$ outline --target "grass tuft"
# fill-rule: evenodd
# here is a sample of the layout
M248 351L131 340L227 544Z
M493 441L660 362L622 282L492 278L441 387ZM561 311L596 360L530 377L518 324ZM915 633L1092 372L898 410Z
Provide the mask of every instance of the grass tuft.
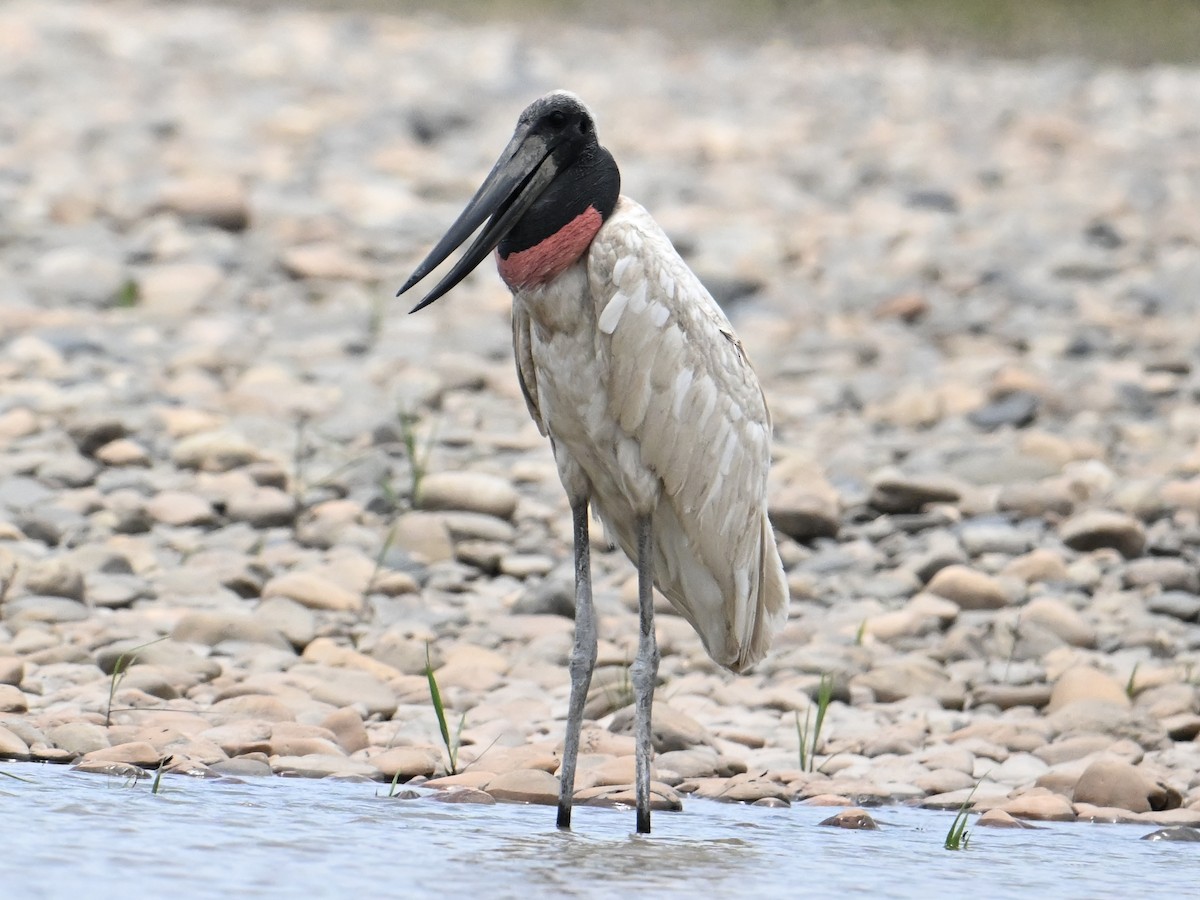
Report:
M1126 685L1125 688L1125 693L1130 700L1134 699L1136 691L1136 686L1135 684L1138 671L1139 663L1135 662Z
M973 807L972 798L980 783L978 781L961 805L945 837L944 849L955 851L967 849L970 841L970 833L967 829L970 811Z
M140 651L156 643L166 640L166 635L134 647L120 654L117 659L110 678L110 686L105 717L105 726L109 727L111 723L111 716L115 694L129 667L135 662Z
M436 715L440 731L447 754L447 774L452 775L458 774L457 763L458 752L461 744L461 736L467 713L462 713L455 735L451 737L447 721L445 708L437 682L431 665L430 648L427 643L426 648L426 665L425 672L428 681L431 697L431 701Z
M421 484L428 471L428 464L434 441L435 430L431 429L423 446L419 444L418 436L419 414L402 406L398 414L401 438L409 465L410 476L409 493L411 507L416 508L419 502Z
M820 740L824 719L832 698L833 678L826 672L821 677L818 693L815 723L813 720L811 703L807 709L803 723L801 723L798 712L794 713L797 732L799 740L799 756L800 770L808 772L815 772L816 755L820 745Z

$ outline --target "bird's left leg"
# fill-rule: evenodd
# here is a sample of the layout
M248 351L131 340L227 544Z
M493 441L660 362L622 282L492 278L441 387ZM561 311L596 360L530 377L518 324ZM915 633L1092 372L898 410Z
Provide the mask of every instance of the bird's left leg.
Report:
M650 833L650 769L652 753L651 711L659 661L654 625L653 593L653 539L651 514L647 514L638 518L637 547L638 586L640 631L638 651L630 674L634 691L636 721L635 726L637 833Z

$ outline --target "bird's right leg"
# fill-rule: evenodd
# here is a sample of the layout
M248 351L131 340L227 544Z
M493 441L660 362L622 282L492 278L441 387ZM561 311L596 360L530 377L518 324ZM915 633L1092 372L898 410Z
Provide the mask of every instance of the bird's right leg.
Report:
M563 755L560 771L560 794L557 819L558 829L570 829L575 774L584 708L597 656L597 632L592 599L590 571L590 549L588 519L588 499L572 503L575 567L575 639L569 666L571 685L568 716Z

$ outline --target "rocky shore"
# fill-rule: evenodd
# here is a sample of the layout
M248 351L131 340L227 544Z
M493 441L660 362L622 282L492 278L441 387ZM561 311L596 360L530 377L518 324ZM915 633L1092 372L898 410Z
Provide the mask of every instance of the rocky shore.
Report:
M559 86L583 95L623 172L624 190L650 209L727 310L764 380L777 431L771 507L793 596L790 621L769 659L743 678L716 669L686 622L660 607L661 680L655 710L659 803L672 808L689 794L749 803L974 805L1018 818L1200 824L1200 71L1159 67L1131 71L1075 61L1008 62L790 45L685 44L657 32L457 24L435 18L20 0L0 5L0 613L0 758L71 763L100 773L155 769L194 774L366 777L439 786L442 800L547 800L555 794L572 628L570 518L547 445L528 418L512 368L507 292L487 266L438 306L411 318L391 294L475 188L529 98ZM602 644L579 774L580 801L623 802L633 776L628 670L636 640L635 572L596 527L593 559ZM461 744L452 776L425 675L427 652ZM799 737L825 676L834 696L810 767Z

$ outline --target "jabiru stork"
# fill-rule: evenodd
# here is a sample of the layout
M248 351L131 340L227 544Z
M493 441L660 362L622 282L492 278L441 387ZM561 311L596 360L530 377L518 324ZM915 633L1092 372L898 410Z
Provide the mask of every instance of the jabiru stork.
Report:
M513 294L512 327L518 379L531 416L550 443L573 516L576 618L557 825L569 829L583 710L597 656L597 632L591 592L588 518L589 504L637 568L640 637L631 677L635 701L636 829L650 832L651 711L658 666L652 587L656 587L695 629L713 660L736 673L761 660L787 615L788 589L766 507L772 424L760 383L725 315L647 211L620 192L620 173L612 156L597 140L592 114L575 94L558 90L539 98L522 112L512 138L475 196L397 294L410 290L480 228L468 248L412 313L440 299L495 249L499 273Z

